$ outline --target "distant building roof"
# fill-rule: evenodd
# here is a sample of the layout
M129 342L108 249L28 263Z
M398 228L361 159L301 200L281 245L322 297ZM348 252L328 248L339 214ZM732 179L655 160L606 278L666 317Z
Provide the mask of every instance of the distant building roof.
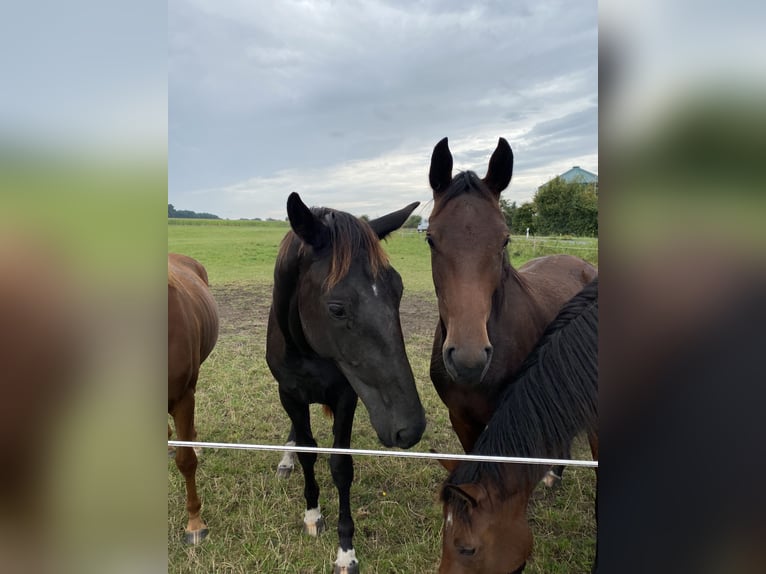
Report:
M564 181L568 183L576 181L584 183L598 183L598 178L597 174L592 173L577 166L575 166L559 176Z

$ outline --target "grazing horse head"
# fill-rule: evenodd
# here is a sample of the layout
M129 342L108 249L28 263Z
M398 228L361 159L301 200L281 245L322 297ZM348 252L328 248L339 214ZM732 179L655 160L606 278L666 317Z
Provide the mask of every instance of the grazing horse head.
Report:
M486 488L482 483L447 484L442 489L443 511L442 552L439 574L513 574L522 572L532 551L533 541L532 533L526 518L528 500L532 489L522 489L511 494L500 495L493 487Z
M582 430L588 433L593 457L598 458L598 279L595 279L567 303L546 329L536 346L502 394L498 407L473 448L473 454L530 457L560 457L569 450L572 441ZM441 491L443 506L443 541L440 574L503 574L521 572L532 551L532 534L527 519L527 505L537 483L547 470L541 465L468 461L459 463L444 464L451 472Z
M429 175L430 184L433 190L434 204L429 221L427 240L431 250L433 279L438 299L443 337L442 354L445 367L452 379L459 383L474 384L481 382L489 367L494 352L487 329L493 298L504 274L511 270L506 250L509 239L509 231L499 204L500 195L510 182L513 165L513 154L507 141L501 138L490 160L486 176L482 179L469 170L452 177L452 157L445 137L435 147L432 156Z
M403 290L402 278L390 264L379 241L401 226L418 203L411 204L403 209L367 223L347 213L326 208L309 209L294 192L288 197L287 210L292 231L283 242L275 274L294 273L296 278L298 314L279 313L282 331L290 334L312 354L334 361L368 410L372 425L384 445L408 448L419 441L425 428L425 416L416 388L413 374L406 355L399 315L399 308ZM300 325L289 323L291 315Z

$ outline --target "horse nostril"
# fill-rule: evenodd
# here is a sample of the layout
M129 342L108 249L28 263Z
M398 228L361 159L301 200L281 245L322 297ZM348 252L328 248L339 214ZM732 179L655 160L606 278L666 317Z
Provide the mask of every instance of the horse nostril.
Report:
M447 360L451 363L454 363L454 358L453 356L455 351L455 347L454 346L450 346L449 348L448 346L444 355Z
M418 442L421 434L423 433L418 433L415 429L411 428L405 428L397 431L395 439L395 445L401 448L408 448L412 446Z
M487 361L488 364L491 360L493 353L493 348L491 345L487 345L484 350L486 355Z

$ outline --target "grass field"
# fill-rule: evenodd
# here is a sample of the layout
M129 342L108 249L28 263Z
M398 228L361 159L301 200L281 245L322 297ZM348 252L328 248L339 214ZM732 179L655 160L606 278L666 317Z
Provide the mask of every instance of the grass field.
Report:
M277 397L277 386L265 362L266 321L270 302L273 267L278 245L288 228L284 222L210 222L169 220L168 250L194 256L206 266L222 317L219 344L203 366L198 386L196 424L201 441L284 444L289 424ZM326 456L320 455L317 466L321 505L329 530L316 540L302 534L303 483L299 468L288 480L276 479L277 454L226 450L203 451L198 471L198 485L210 536L198 547L186 547L181 540L186 520L184 483L172 460L168 460L168 572L244 572L331 573L337 547L337 495L333 487ZM355 547L363 573L436 573L440 551L441 510L437 493L446 473L436 462L384 458L356 457L351 506L356 528ZM429 425L415 451L462 452L450 426L447 411L433 389L428 374L432 337L437 317L428 250L421 233L400 230L384 244L392 262L402 276L405 288L401 314L406 346ZM528 510L535 538L535 548L527 573L589 573L595 547L594 497L596 480L592 470L569 468L562 486L554 491L539 486ZM550 253L573 253L598 264L596 239L513 238L509 250L515 266L533 257ZM356 417L352 447L381 449L364 408L360 403ZM331 446L331 425L316 405L312 410L312 424L320 446ZM585 440L578 440L572 456L588 459L589 453Z

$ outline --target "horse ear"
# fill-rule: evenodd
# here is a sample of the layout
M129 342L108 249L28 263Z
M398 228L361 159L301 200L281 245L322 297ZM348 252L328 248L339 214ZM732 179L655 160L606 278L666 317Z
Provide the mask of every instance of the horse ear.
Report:
M467 501L473 509L477 508L482 501L487 498L488 494L485 488L480 484L470 483L466 483L461 485L449 484L445 484L444 489L452 492Z
M510 146L506 140L501 137L498 142L497 148L493 153L490 159L487 173L483 181L495 195L499 196L502 191L507 187L511 180L513 167L513 154Z
M418 206L420 202L414 202L404 208L373 220L369 221L369 225L381 240L403 225L414 209Z
M448 138L446 137L437 143L432 154L429 176L429 181L435 196L440 193L446 190L452 179L452 175L453 159L448 146Z
M317 249L323 246L327 239L327 230L323 223L311 211L302 201L300 197L296 192L292 192L289 196L287 202L287 209L288 217L291 227L296 234L306 243Z

